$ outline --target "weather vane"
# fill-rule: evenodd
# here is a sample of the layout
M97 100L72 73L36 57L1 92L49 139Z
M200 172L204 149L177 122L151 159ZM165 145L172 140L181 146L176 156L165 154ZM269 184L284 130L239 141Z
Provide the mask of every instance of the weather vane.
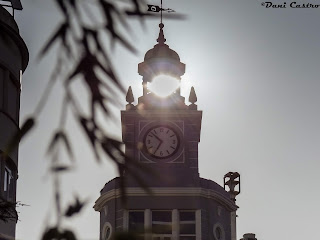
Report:
M160 12L161 22L162 23L163 12L169 12L167 13L176 12L172 9L168 8L164 9L162 6L163 2L162 4L163 1L161 0L160 5L161 6L153 5L149 5L148 3L148 11L155 12Z

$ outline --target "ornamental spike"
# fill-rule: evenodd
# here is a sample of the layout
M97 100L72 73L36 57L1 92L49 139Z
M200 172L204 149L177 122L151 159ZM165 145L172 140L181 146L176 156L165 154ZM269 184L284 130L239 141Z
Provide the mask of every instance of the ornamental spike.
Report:
M192 85L190 92L189 99L189 103L190 101L193 105L196 101L197 103L197 98L194 87Z
M134 102L134 98L131 86L129 86L126 96L126 101L130 104L132 104Z

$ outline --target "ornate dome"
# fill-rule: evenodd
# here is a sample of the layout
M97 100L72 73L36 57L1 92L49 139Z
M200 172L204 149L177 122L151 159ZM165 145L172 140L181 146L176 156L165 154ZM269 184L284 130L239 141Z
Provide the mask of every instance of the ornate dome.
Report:
M175 60L179 62L180 62L180 58L178 54L173 50L169 48L169 46L165 44L166 39L165 39L163 31L164 24L160 22L159 26L160 30L158 39L157 40L158 44L154 46L155 47L147 51L146 55L145 53L144 61L147 61L152 59L163 58Z
M168 45L165 44L166 39L165 39L163 31L163 26L164 28L163 22L159 24L160 29L159 36L157 40L158 44L157 44L151 49L147 51L144 58L144 62L138 64L138 73L144 77L144 81L151 82L153 77L160 74L170 75L179 78L185 73L185 64L180 62L180 58L178 54L174 50L170 49Z
M146 61L157 58L163 58L172 59L178 61L180 61L180 57L179 56L174 50L170 49L168 45L164 44L157 44L151 49L146 52L144 59L144 61Z

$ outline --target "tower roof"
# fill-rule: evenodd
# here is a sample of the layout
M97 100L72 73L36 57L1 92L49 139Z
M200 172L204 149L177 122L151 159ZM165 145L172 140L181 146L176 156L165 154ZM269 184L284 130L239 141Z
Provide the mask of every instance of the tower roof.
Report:
M164 36L163 30L164 24L160 22L159 27L160 27L159 36L157 40L158 44L155 45L154 48L151 49L147 51L145 55L144 60L145 61L157 58L163 58L172 59L178 61L180 61L180 57L179 56L174 50L170 49L168 45L166 44L165 43L166 40Z
M180 56L165 43L166 39L165 40L163 29L165 24L161 23L159 25L160 30L159 31L159 35L157 40L158 44L154 45L154 47L146 52L144 57L144 61L138 65L138 70L139 74L145 77L144 80L149 82L156 75L160 73L168 74L170 75L179 77L183 75L185 71L185 64L180 62Z
M178 61L180 61L180 57L179 56L174 50L170 49L168 45L164 44L157 44L151 49L147 51L145 55L144 60L145 61L157 58L163 58L172 59Z

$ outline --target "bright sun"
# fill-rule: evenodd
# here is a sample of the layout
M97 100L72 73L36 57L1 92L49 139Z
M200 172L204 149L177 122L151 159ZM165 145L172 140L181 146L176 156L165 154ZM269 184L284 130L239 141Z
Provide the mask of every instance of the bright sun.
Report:
M152 82L148 83L148 89L157 95L161 97L165 97L168 96L174 92L179 86L179 80L171 76L167 75L160 75L153 78Z

